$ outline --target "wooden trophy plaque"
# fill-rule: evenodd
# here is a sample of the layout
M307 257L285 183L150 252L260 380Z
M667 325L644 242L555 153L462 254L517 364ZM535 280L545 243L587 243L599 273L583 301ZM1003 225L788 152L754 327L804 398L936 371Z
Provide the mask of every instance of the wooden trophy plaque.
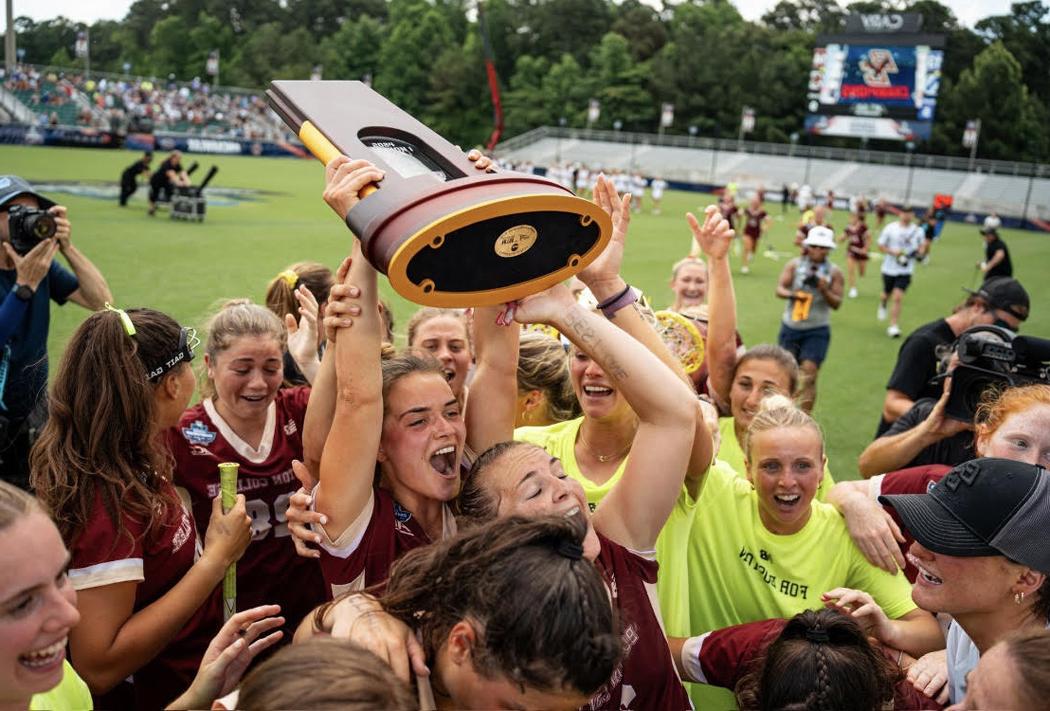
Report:
M299 137L314 156L325 163L340 155L368 160L385 172L383 181L362 191L362 200L347 214L347 226L362 240L362 250L369 262L387 277L397 293L418 304L447 307L498 305L536 293L578 273L601 253L611 236L611 219L597 205L540 176L508 171L479 172L460 150L363 83L355 81L274 81L267 93L271 107Z

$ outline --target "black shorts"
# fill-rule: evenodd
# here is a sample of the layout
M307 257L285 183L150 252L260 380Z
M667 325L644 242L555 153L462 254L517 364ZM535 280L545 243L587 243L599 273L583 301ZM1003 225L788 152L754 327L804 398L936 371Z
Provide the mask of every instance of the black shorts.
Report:
M889 294L895 289L905 292L909 287L911 279L911 275L901 275L893 276L882 273L883 287L883 292Z

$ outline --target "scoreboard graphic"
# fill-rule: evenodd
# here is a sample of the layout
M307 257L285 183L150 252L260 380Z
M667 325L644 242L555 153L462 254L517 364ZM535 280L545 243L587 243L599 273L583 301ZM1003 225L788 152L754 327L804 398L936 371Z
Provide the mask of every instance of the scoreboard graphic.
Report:
M828 43L815 49L808 85L806 130L813 134L908 141L927 140L930 136L940 84L943 51L926 45L906 45L892 42L879 44L881 38L869 37L862 43Z

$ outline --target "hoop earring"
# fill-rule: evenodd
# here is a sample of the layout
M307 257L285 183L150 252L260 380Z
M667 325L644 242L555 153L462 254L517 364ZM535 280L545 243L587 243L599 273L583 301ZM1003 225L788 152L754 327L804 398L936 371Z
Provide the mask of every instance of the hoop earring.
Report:
M1015 604L1020 605L1023 603L1025 596L1025 592L1019 592L1015 594L1014 599Z

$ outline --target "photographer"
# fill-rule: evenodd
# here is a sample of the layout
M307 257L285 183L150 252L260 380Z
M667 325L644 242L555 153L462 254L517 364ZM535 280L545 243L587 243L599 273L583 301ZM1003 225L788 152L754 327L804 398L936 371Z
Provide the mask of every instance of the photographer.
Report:
M26 489L28 480L27 457L35 433L46 419L47 343L51 299L60 305L69 300L91 310L99 309L112 297L103 275L70 241L70 225L65 208L35 193L27 182L15 176L0 176L0 357L0 471L5 480ZM53 259L55 251L61 251L73 272L66 269Z
M799 364L802 376L799 400L801 406L807 413L812 410L816 396L816 381L819 368L826 356L830 342L830 310L839 308L843 299L844 277L842 271L828 260L828 253L836 247L832 229L818 225L811 227L802 243L805 252L803 256L790 260L783 269L776 290L776 296L789 300L783 315L778 341L779 345L794 355Z
M168 158L164 160L150 178L149 206L148 214L152 216L156 213L158 201L171 199L171 195L173 187L185 187L191 184L189 176L181 163L182 153L175 149Z
M122 173L119 200L119 204L122 208L126 206L129 198L135 193L138 187L137 179L139 175L148 175L150 171L150 164L152 160L152 151L147 150L144 155L129 166Z
M899 220L886 226L882 231L877 242L880 251L885 255L881 270L883 285L877 317L880 322L887 318L887 302L891 301L889 316L890 323L886 334L892 338L900 337L901 332L898 324L902 307L903 297L910 284L916 258L923 256L925 242L922 230L913 222L914 212L909 205L901 210Z
M1029 296L1020 283L1011 278L994 278L988 280L949 316L923 325L910 334L901 346L896 364L887 384L882 417L875 436L879 436L887 431L892 423L911 409L920 397L938 399L942 393L940 387L930 385L931 380L937 373L938 349L952 343L966 330L976 325L990 324L1017 331L1029 312Z
M941 370L946 374L941 384L942 392L940 398L922 397L881 436L871 443L859 457L858 470L866 478L890 471L919 466L937 464L952 467L976 457L973 434L973 414L967 407L966 418L953 416L946 410L957 409L960 403L977 402L992 383L984 379L976 383L965 377L955 384L958 392L953 393L951 375L973 344L989 342L1008 347L1012 339L1009 332L993 326L976 326L964 332L955 343Z

